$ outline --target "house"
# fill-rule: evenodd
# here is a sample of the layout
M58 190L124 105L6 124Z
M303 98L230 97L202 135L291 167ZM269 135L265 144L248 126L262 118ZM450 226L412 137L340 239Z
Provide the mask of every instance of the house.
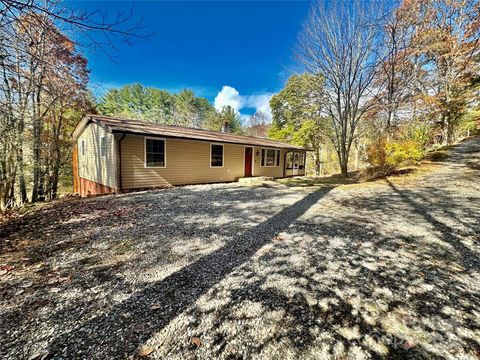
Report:
M305 148L282 142L224 132L211 131L192 128L156 124L107 116L87 115L79 123L72 134L75 143L73 155L74 175L74 189L82 196L110 193L130 189L140 189L165 186L222 182L231 182L243 177L264 176L278 178L305 174Z

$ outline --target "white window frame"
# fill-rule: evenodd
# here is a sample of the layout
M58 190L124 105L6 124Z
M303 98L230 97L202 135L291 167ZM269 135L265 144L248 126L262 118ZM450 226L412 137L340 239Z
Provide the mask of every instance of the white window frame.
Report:
M210 143L210 153L209 162L210 168L223 168L225 163L224 156L225 158L225 147L223 143ZM222 146L222 165L220 166L212 166L212 146L214 145L218 145Z
M166 138L152 137L144 137L144 168L154 169L155 168L166 168L167 166L167 143ZM146 143L147 139L156 140L160 140L164 142L164 166L148 166L147 163L147 154Z
M260 157L262 157L262 150L266 150L264 152L264 156L265 154L263 161L264 165L262 165L262 159L260 159L260 167L267 167L269 168L274 167L280 167L281 163L281 161L280 161L278 166L277 165L277 156L280 156L281 158L281 150L276 148L268 148L262 147L260 150ZM266 162L267 156L267 150L273 150L275 153L273 165L267 165L267 160ZM279 150L280 152L280 153L278 152Z
M108 148L107 138L106 136L102 136L101 138L100 136L100 146L101 154L99 154L103 157L106 157Z

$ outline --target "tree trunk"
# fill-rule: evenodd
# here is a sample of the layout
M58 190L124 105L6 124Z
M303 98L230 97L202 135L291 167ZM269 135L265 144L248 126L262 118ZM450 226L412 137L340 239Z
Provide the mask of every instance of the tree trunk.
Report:
M17 157L18 175L18 182L20 199L19 199L21 204L23 204L27 202L28 201L26 188L26 184L24 170L24 168L23 149L19 148L19 153Z
M348 178L348 156L346 146L342 146L341 150L338 153L337 151L339 158L339 162L341 173L343 177Z
M40 197L43 197L43 185L41 182L41 176L40 172L41 168L41 143L42 127L42 123L40 115L40 96L41 89L37 87L35 98L34 107L33 138L33 181L32 198L32 202L36 202L40 200Z
M325 152L324 156L325 160L325 165L322 166L323 170L323 174L325 175L327 174L329 169L326 165L326 164L330 164L330 154L328 146L325 148Z
M11 194L10 190L11 182L6 182L0 186L0 210L3 211L10 207L10 194Z
M57 139L55 143L55 149L56 155L55 160L53 166L53 174L51 180L51 186L50 199L56 199L58 195L58 186L60 170L61 160L61 150L60 145L58 139Z
M62 156L61 148L60 135L63 124L63 115L61 112L58 116L58 121L53 128L54 135L55 153L54 161L53 166L53 172L51 180L51 199L57 198L58 194L58 185L61 166Z
M442 128L443 126L442 132L443 142L442 140L443 145L449 145L453 143L454 142L453 125L451 120L449 114L443 114L442 117Z
M321 153L321 148L317 148L315 151L315 175L318 176L320 175L321 167L321 157L320 159Z
M452 120L451 122L449 117L446 125L447 127L446 132L447 130L446 136L447 140L447 144L452 144L455 140L454 128Z
M354 167L355 171L358 170L359 164L359 146L357 142L355 144L355 160Z
M346 160L342 160L340 164L341 169L341 173L343 177L347 178L349 177L348 172L348 166L346 162L344 161Z
M20 200L20 204L23 204L28 201L27 196L25 177L24 170L24 156L23 152L24 140L23 136L24 128L24 121L22 117L19 122L17 133L17 141L18 145L17 152L17 162L18 180Z
M323 174L323 169L322 154L322 150L323 150L321 146L319 149L319 175L322 176Z

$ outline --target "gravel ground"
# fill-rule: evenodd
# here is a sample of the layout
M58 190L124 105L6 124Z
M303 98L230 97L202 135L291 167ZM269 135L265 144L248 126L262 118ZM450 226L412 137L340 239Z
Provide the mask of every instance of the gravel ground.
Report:
M0 264L15 265L14 269L0 276L0 359L45 358L79 359L136 358L142 356L158 359L308 359L312 358L479 359L480 353L480 138L460 144L429 173L405 183L393 179L374 183L343 186L291 188L282 186L248 188L235 184L203 185L66 202L50 206L3 225Z

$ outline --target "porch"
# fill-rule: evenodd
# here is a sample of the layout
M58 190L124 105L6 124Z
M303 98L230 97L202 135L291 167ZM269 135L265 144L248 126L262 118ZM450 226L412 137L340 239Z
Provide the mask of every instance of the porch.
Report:
M283 177L301 176L305 176L305 172L306 152L304 151L290 151L285 154L285 168L284 172L285 176Z

